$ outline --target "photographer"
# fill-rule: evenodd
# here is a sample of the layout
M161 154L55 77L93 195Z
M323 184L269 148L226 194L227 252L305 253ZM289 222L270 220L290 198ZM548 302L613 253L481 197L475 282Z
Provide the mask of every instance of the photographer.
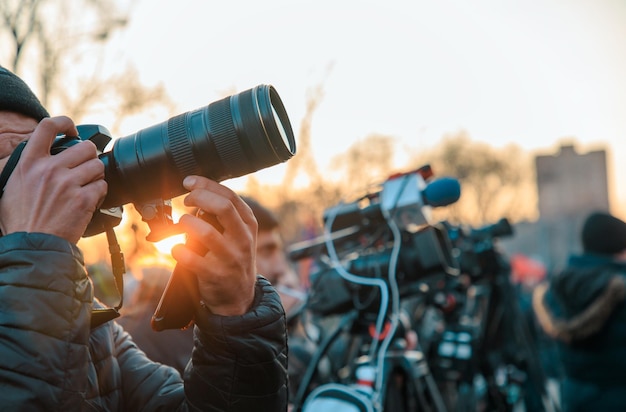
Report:
M623 302L626 295L626 223L609 214L600 212L588 215L582 229L583 254L570 257L566 268L547 283L537 286L533 294L533 307L539 323L548 336L556 341L565 377L561 384L563 411L626 411L626 398L624 394L626 387L626 307Z
M196 216L185 215L178 221L189 237L201 243L210 251L202 257L181 244L171 251L177 263L195 272L203 305L195 315L194 349L183 379L174 368L151 362L134 344L130 335L113 320L91 328L92 308L101 305L93 299L92 285L85 270L82 253L76 245L107 192L103 163L98 159L95 145L87 141L78 143L55 155L50 154L50 146L58 134L76 136L77 129L68 117L50 117L25 83L12 73L0 67L0 168L4 168L12 152L21 141L28 141L15 168L6 182L0 203L0 360L1 404L3 410L202 410L244 411L257 410L277 411L287 409L287 360L285 315L278 296L268 282L255 274L255 259L257 224L251 210L240 197L224 186L200 176L188 176L183 184L189 192L184 203L216 216L223 229L223 233Z

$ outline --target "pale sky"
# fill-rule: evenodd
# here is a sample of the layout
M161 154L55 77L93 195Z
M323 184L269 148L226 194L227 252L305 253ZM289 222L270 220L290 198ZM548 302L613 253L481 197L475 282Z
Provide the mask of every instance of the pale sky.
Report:
M113 42L118 65L132 60L145 84L163 84L181 112L203 106L228 94L266 83L273 84L282 97L296 134L305 109L307 90L323 83L325 95L313 118L312 137L314 156L321 166L327 165L333 157L370 134L377 133L396 137L400 146L416 151L434 146L444 134L466 130L473 139L501 147L511 142L531 151L552 152L564 138L573 138L581 150L602 145L610 149L611 177L621 203L626 199L626 9L626 0L414 0L346 1L336 0L292 1L281 0L217 1L209 0L142 0L133 13L130 28ZM128 134L155 122L132 126Z

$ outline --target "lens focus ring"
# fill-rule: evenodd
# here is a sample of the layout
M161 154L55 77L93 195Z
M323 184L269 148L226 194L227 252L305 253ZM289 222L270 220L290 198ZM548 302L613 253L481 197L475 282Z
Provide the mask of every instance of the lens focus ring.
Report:
M234 126L231 112L229 98L216 104L210 106L209 115L209 129L219 157L225 167L230 170L248 169L250 162L246 157L239 141L236 130Z
M171 118L168 122L167 130L171 153L175 164L179 172L183 178L190 175L195 174L197 169L192 150L189 150L190 143L189 145L186 129L186 114L182 114Z

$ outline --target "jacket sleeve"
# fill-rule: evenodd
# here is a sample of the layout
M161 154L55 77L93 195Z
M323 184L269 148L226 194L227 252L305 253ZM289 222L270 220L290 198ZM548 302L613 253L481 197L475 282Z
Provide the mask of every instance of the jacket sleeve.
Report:
M55 236L36 233L14 233L0 238L0 381L2 385L3 406L8 409L33 410L75 410L80 408L87 385L88 345L92 290L84 268L82 254L75 246Z
M83 410L88 397L101 395L116 404L111 395L118 378L122 395L120 401L126 410L202 410L215 411L286 410L287 393L285 316L278 296L269 283L261 278L257 281L254 306L247 314L236 317L220 317L207 311L196 315L195 346L184 384L176 369L152 362L137 348L128 334L114 321L92 330L90 324L93 294L81 253L75 246L55 236L35 233L15 233L0 238L0 387L0 404L8 410ZM109 353L113 360L107 368L103 363L91 364L90 339L96 349ZM102 387L104 381L114 386Z
M191 362L185 372L185 391L189 401L195 409L207 411L286 411L288 398L286 318L279 296L267 280L260 276L257 279L254 306L249 312L241 316L225 317L212 314L207 310L196 315L195 344Z
M129 334L118 325L114 323L117 355L122 374L125 410L164 410L241 411L287 411L287 344L285 315L279 297L267 280L259 277L256 284L255 303L249 312L241 316L229 317L218 316L206 311L196 315L192 360L185 371L184 392L181 377L174 368L152 362L137 348Z

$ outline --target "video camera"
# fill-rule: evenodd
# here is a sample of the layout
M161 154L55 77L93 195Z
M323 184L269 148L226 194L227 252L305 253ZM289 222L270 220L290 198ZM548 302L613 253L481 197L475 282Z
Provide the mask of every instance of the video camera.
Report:
M445 227L459 261L461 272L470 275L472 279L491 278L500 273L503 264L505 265L495 244L497 239L512 236L514 232L513 228L507 218L501 218L498 222L477 228L465 226L453 226L446 222L442 223Z
M414 292L420 280L432 274L458 274L458 266L451 253L451 246L446 231L438 225L431 223L431 208L448 205L458 200L460 193L460 183L454 178L432 179L432 171L428 165L414 171L391 176L374 190L350 203L336 205L324 211L325 235L315 239L294 244L287 251L292 260L314 257L319 270L311 275L311 290L307 307L320 315L342 313L352 308L369 306L355 303L366 301L371 289L362 285L360 281L346 282L345 272L362 279L381 279L397 283L401 295L408 295ZM378 305L375 299L369 307Z

